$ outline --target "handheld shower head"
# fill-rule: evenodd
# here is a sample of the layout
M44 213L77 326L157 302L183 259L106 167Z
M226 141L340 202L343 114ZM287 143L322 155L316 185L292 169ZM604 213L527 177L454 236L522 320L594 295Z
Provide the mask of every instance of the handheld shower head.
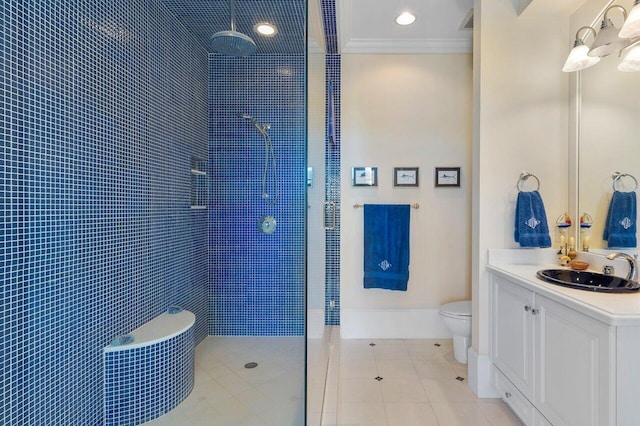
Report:
M262 197L267 204L274 204L278 197L278 192L277 181L278 181L276 169L276 160L273 145L270 137L268 131L271 127L270 123L261 123L253 116L247 113L238 113L238 118L249 120L255 128L263 137L265 144L265 162L263 174L262 189ZM270 197L267 188L267 177L269 169L269 160L271 160L274 192L273 197Z

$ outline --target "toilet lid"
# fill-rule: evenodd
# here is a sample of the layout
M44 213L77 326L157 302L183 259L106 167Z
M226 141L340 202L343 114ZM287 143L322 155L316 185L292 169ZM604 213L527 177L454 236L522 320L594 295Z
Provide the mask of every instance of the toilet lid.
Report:
M460 302L455 302L443 305L440 308L440 312L444 314L460 316L471 316L471 301L458 301Z

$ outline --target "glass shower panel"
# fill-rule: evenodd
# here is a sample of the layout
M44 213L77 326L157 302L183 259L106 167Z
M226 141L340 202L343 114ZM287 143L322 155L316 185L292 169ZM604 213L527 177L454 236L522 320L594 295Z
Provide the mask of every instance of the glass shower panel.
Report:
M307 426L317 426L321 424L329 351L329 328L325 326L325 241L324 219L325 183L325 145L326 141L325 110L326 85L324 39L319 0L310 0L308 6L307 81L307 234L306 242L307 262L307 313L306 317L307 331Z

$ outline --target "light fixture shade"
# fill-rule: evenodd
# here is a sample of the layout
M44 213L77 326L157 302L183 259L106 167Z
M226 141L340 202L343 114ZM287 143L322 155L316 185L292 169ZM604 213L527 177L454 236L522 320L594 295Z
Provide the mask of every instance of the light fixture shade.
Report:
M619 33L619 37L624 38L634 38L640 36L640 0L636 0L633 7L630 12L622 27Z
M575 45L571 51L562 69L563 72L573 72L585 69L594 65L600 61L600 57L594 57L588 56L589 48L578 39Z
M605 19L602 23L601 28L596 38L593 43L588 55L594 57L605 57L624 48L633 42L628 39L623 39L618 36L619 32L610 19Z
M630 50L618 66L618 70L625 72L640 72L640 45L637 45Z

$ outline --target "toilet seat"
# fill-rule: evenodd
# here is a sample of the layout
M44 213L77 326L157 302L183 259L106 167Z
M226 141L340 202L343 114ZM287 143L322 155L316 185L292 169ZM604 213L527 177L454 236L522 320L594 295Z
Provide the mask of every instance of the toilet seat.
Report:
M460 301L458 302L454 302L443 305L440 308L440 314L447 317L457 318L464 319L470 319L472 312L471 301Z

